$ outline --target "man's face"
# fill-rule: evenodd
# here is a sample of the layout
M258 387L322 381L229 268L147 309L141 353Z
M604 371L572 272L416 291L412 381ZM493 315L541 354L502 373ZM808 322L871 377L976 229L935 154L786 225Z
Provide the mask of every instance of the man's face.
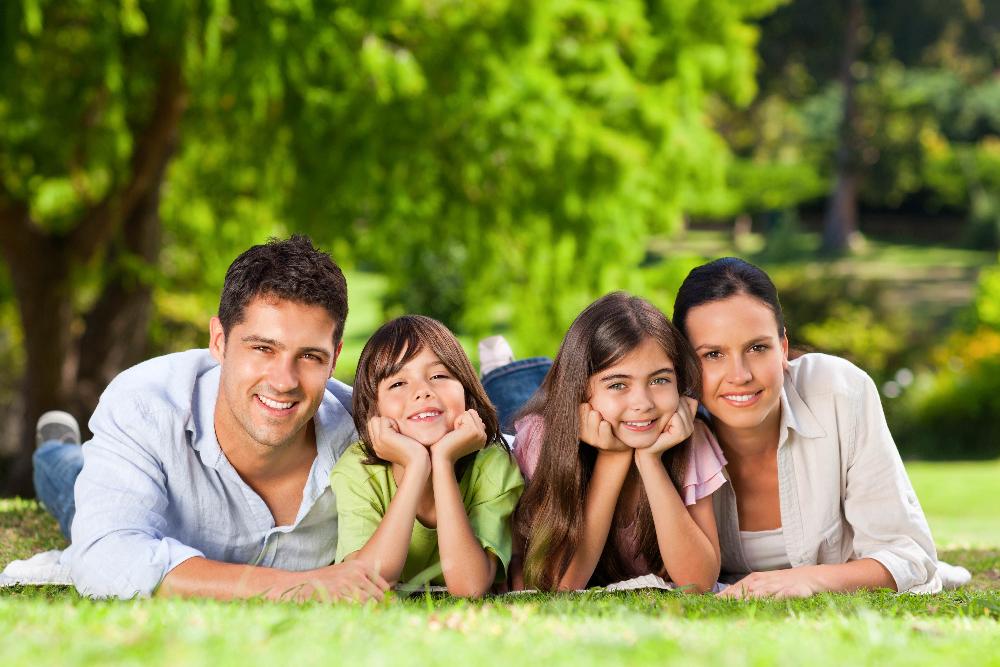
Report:
M227 338L217 317L212 319L210 351L221 364L220 390L215 415L215 427L219 442L252 442L268 449L286 447L310 436L307 426L318 409L341 347L332 343L337 324L322 307L259 296L247 305L242 322L232 327Z

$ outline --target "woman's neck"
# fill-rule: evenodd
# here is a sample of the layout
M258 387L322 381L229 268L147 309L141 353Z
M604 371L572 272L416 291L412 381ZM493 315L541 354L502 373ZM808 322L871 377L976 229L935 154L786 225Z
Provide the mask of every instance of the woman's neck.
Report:
M749 428L733 428L717 420L713 425L713 429L728 461L732 464L742 460L749 460L765 457L772 457L777 450L780 432L781 413L780 408L775 410L759 425Z

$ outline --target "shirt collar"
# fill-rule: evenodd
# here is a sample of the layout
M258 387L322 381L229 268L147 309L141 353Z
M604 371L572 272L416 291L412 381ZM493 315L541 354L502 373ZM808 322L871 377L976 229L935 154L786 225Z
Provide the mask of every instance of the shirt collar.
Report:
M789 374L786 371L780 399L781 405L781 413L779 446L787 440L787 429L793 430L803 437L812 439L825 437L826 433L812 411L798 392Z
M219 389L221 373L221 366L217 365L199 377L195 384L192 402L192 413L185 428L191 435L191 445L200 455L203 462L213 467L217 467L219 461L223 456L221 448L217 440L214 423L214 415Z

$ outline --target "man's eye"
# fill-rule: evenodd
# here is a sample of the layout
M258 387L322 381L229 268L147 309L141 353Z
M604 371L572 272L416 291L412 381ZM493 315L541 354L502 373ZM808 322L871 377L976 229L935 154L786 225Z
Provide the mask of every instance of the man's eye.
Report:
M750 350L756 352L763 352L769 349L769 346L765 344L756 344L751 346Z

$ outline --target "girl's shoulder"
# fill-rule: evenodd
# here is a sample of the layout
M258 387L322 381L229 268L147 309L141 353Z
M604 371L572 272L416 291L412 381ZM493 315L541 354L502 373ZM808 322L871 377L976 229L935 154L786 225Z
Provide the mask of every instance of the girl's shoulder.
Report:
M705 422L696 418L693 432L689 442L682 486L682 499L686 505L692 505L700 499L713 493L726 482L723 470L727 462L717 440Z

